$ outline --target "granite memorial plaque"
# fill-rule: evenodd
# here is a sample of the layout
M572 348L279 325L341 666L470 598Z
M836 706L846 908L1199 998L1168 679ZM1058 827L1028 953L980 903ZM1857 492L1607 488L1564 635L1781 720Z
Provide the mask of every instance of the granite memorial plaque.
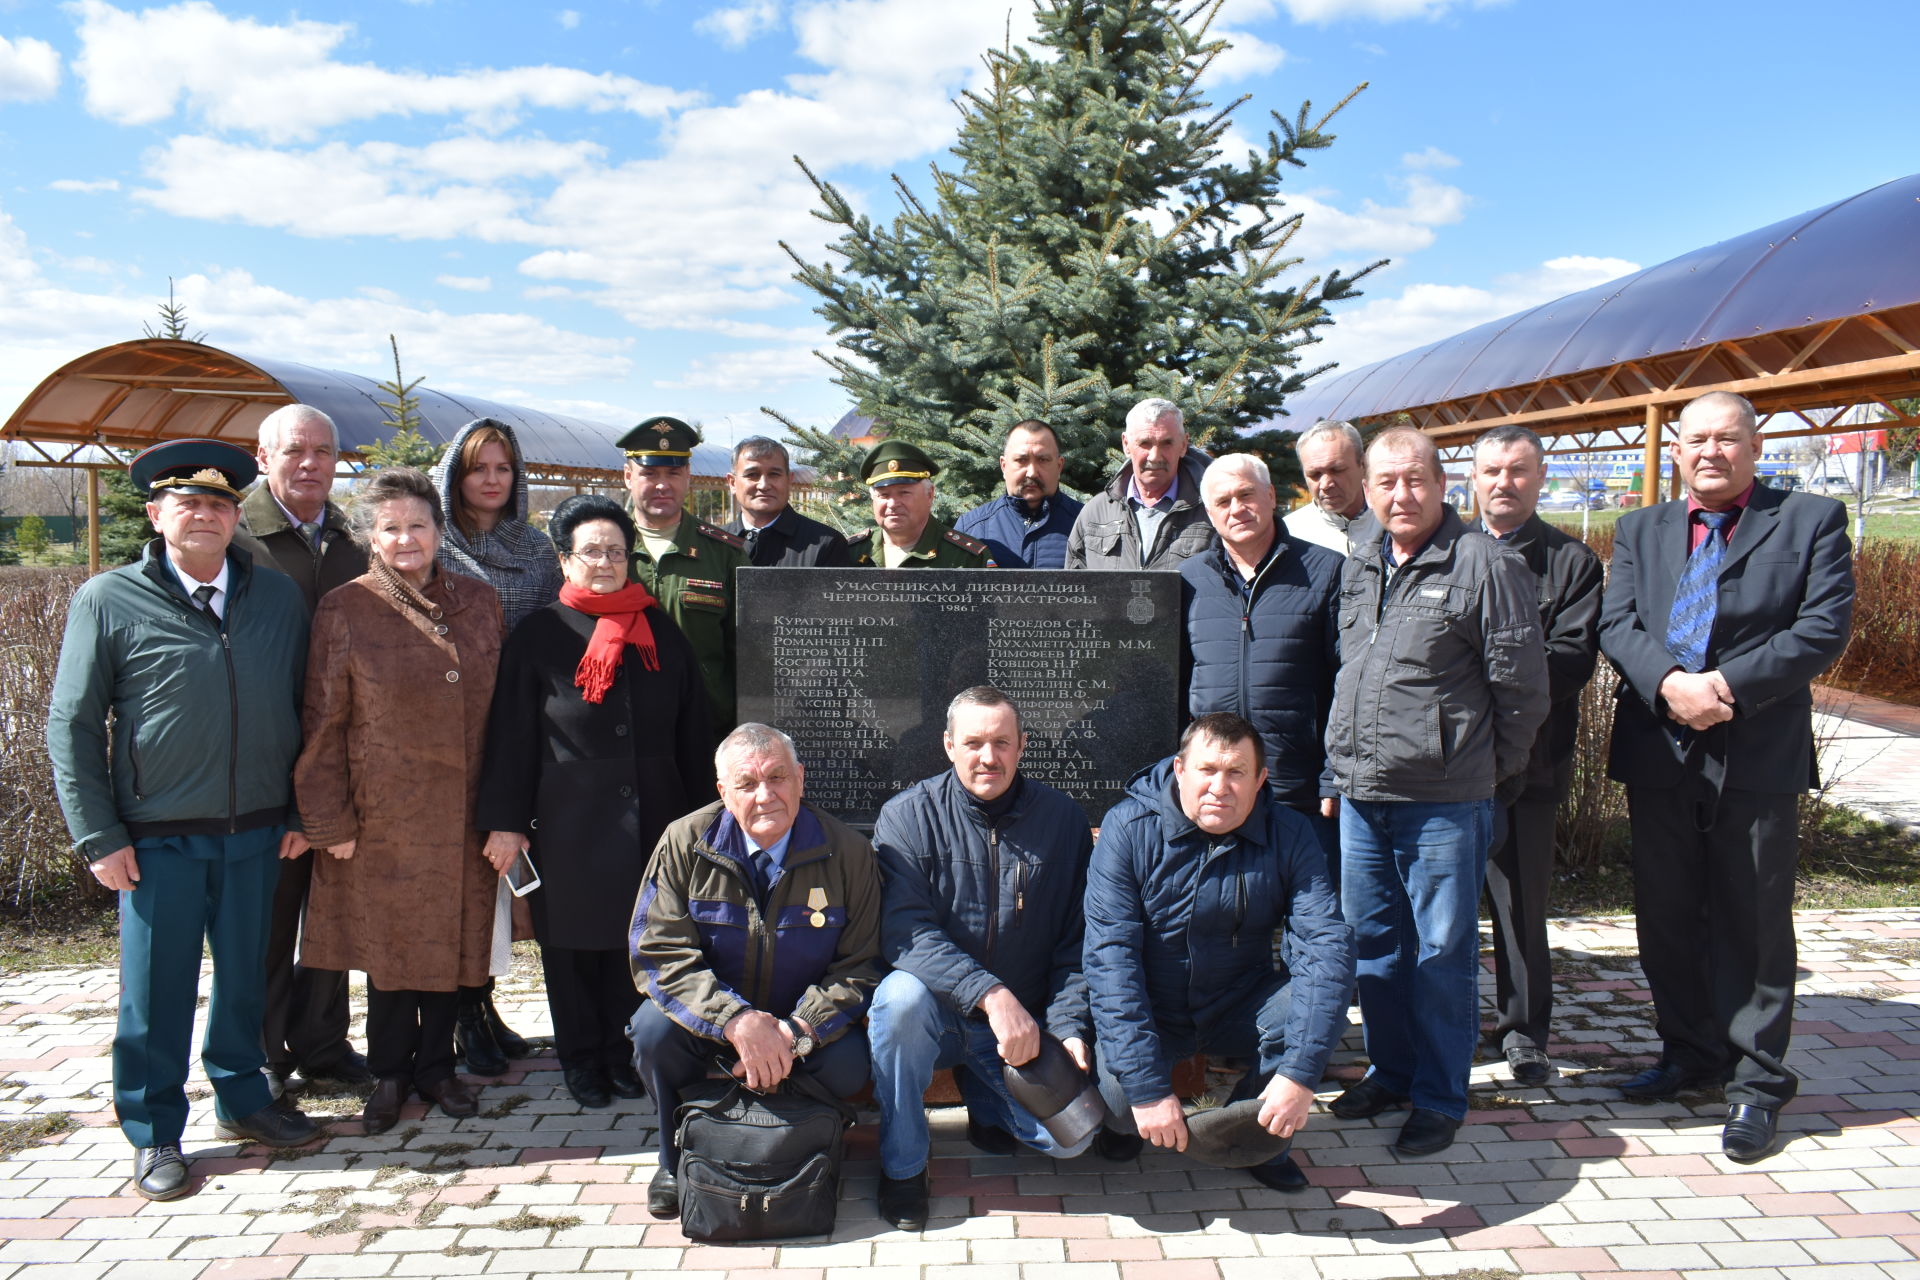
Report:
M946 706L955 694L973 685L994 684L1020 704L1029 741L1021 770L1074 796L1094 824L1120 799L1129 776L1173 751L1179 727L1180 593L1177 573L745 568L738 571L738 719L772 724L793 736L806 772L806 798L851 823L870 826L884 801L914 782L951 767L941 744Z

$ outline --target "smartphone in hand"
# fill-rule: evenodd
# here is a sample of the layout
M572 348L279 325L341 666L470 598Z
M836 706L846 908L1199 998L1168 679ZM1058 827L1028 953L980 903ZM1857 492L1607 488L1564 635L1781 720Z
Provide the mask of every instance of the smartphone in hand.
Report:
M509 866L504 874L510 890L515 897L524 897L542 884L527 850L523 849Z

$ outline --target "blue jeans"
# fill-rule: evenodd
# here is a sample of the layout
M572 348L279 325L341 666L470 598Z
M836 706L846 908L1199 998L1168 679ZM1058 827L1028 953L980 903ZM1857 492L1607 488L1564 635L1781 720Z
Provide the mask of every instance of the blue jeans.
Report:
M880 1153L883 1173L894 1180L916 1177L926 1166L930 1143L924 1095L936 1069L962 1067L956 1074L971 1120L1005 1130L1031 1149L1066 1160L1084 1152L1093 1136L1070 1148L1061 1146L1039 1121L1012 1099L1004 1084L996 1039L985 1018L963 1018L910 973L896 970L887 974L874 995L868 1019L875 1095L880 1111Z
M1478 910L1493 827L1494 800L1454 802L1384 802L1343 799L1340 814L1343 912L1354 933L1359 998L1372 1080L1419 1106L1459 1120L1466 1116L1468 1079L1479 1030Z

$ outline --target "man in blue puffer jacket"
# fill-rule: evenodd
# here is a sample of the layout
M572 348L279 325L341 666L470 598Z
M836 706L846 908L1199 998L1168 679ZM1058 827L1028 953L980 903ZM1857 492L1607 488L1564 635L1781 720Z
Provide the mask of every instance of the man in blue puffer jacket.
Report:
M1277 1137L1290 1138L1304 1125L1329 1056L1343 1030L1354 971L1350 931L1339 914L1317 841L1302 816L1269 800L1261 739L1247 720L1213 712L1196 719L1182 736L1178 753L1132 778L1126 799L1108 811L1090 864L1086 897L1085 971L1097 1035L1099 1084L1114 1126L1176 1151L1185 1151L1190 1135L1172 1083L1172 1066L1198 1050L1253 1060L1229 1101L1260 1097L1259 1124ZM1256 1180L1279 1191L1301 1190L1307 1181L1287 1154L1248 1170ZM1283 931L1284 966L1276 966L1274 937Z
M954 1066L969 1112L969 1139L986 1151L1011 1154L1018 1143L1061 1159L1079 1155L1089 1142L1065 1148L1007 1093L1000 1066L1028 1064L1040 1051L1042 1022L1084 1070L1090 1069L1091 1023L1080 969L1084 920L1081 910L1092 835L1080 806L1066 794L1018 773L1025 740L1016 704L996 687L978 686L959 693L948 707L944 745L954 767L891 798L878 814L874 836L884 885L880 952L893 968L876 991L869 1020L875 1092L881 1113L880 1216L905 1230L925 1227L929 1136L922 1096L937 1068Z

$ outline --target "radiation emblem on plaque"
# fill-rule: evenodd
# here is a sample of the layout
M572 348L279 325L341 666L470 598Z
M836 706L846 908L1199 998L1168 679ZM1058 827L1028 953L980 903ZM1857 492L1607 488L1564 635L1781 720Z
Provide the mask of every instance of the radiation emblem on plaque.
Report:
M1132 599L1126 603L1126 616L1129 621L1138 625L1143 625L1152 621L1155 616L1155 607L1149 596L1152 586L1151 582L1136 580L1130 584L1134 593Z

